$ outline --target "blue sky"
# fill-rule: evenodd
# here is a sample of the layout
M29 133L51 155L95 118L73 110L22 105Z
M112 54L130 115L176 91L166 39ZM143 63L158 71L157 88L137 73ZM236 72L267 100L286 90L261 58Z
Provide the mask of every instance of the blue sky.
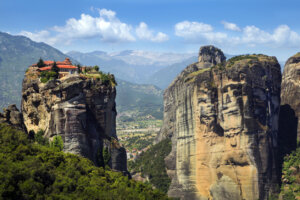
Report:
M119 51L128 49L167 52L197 52L201 45L212 44L218 46L225 52L230 54L261 53L277 56L279 60L283 61L300 50L300 10L300 0L268 0L262 1L254 0L250 1L246 0L199 0L195 1L189 0L112 0L108 1L96 0L8 0L0 0L0 31L6 32L16 35L24 35L36 41L47 43L65 52L72 50L87 52L95 50L114 51Z

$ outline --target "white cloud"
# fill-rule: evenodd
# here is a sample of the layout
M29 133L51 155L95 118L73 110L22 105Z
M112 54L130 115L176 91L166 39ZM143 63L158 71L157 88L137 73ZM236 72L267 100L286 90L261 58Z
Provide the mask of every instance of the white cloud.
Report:
M207 24L196 22L182 21L184 22L180 22L175 25L175 33L177 36L186 37L194 37L195 35L195 33L205 33L210 32L213 30L212 26Z
M141 22L134 34L134 30L131 25L123 22L118 19L115 12L111 10L94 8L95 7L91 7L91 12L97 12L99 15L95 17L87 14L81 14L80 19L71 18L67 20L64 26L55 26L50 29L37 32L36 33L25 31L20 32L19 34L26 36L30 38L35 41L47 43L51 45L58 44L71 44L73 40L84 39L99 38L102 42L109 43L114 43L131 42L136 41L136 36L140 39L148 40L154 42L162 42L168 40L168 36L161 32L154 34L155 31L148 29L147 23Z
M136 34L138 38L145 40L149 40L153 42L163 42L168 40L170 38L167 35L161 32L159 32L155 35L154 35L152 30L149 30L147 24L143 22L142 21L136 29Z
M282 25L278 27L277 27L274 32L272 36L272 38L276 43L281 44L288 44L291 46L295 46L299 47L300 41L300 35L297 33L293 31L286 25Z
M281 25L276 28L273 32L262 30L255 26L247 26L241 29L235 24L226 22L227 23L223 22L225 29L240 30L236 36L229 36L225 31L219 32L214 31L211 25L200 22L194 22L185 21L175 24L175 35L184 38L187 42L209 43L219 45L231 45L229 46L238 45L245 45L253 47L260 45L267 45L271 47L278 47L285 46L296 47L300 47L300 35L294 31L293 31L286 25Z
M110 10L102 9L99 12L99 17L93 17L89 15L85 14L81 14L81 18L77 20L78 19L72 18L67 20L66 25L61 27L57 26L54 27L53 30L61 34L63 34L66 38L71 39L98 37L105 42L122 42L135 41L135 39L131 32L132 27L129 25L120 21L116 16L116 13Z
M241 30L236 24L225 21L220 22L224 25L224 28L229 30L236 31L241 31Z
M25 36L37 42L43 42L47 43L51 45L55 44L57 41L57 39L52 37L50 37L50 32L45 30L44 30L34 33L26 31L22 31L18 34L21 35Z
M199 22L195 22L183 21L184 22L180 22L175 25L175 35L185 38L187 40L195 42L195 41L199 41L218 42L222 42L222 41L227 39L228 37L226 33L218 32L213 32L213 28L211 25Z

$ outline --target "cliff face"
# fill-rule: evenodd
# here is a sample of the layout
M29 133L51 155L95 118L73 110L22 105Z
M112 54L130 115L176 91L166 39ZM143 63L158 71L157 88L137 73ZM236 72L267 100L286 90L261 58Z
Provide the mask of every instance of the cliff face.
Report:
M280 89L281 77L280 66L275 58L262 55L251 55L235 57L226 62L223 53L218 49L212 46L208 46L200 48L199 62L189 65L173 82L166 90L164 94L164 123L159 136L159 140L168 137L172 137L172 150L169 156L165 159L169 176L173 179L168 194L174 197L180 197L184 199L267 199L269 193L274 187L277 181L275 162L274 156L277 143L278 122L280 101Z
M11 105L7 107L9 108L4 108L3 111L5 112L1 113L0 114L0 123L6 123L11 125L16 128L23 130L25 130L22 113L20 112L16 106L17 105Z
M284 106L288 107L293 110L295 115L297 118L296 120L298 121L296 125L297 129L297 139L300 140L300 128L299 124L300 120L300 53L297 53L297 54L289 58L285 65L283 73L282 81L281 100L281 104Z
M112 169L127 172L126 159L126 150L118 145L115 127L116 114L115 101L116 91L114 87L102 83L101 80L94 80L79 76L75 76L56 80L51 80L46 83L40 83L37 72L30 68L23 81L22 98L22 111L25 125L28 131L33 129L36 133L39 130L45 130L45 136L51 139L56 135L60 135L65 143L63 151L81 155L90 159L97 165L103 165L103 159L102 152L104 148L108 148L111 155L111 158L109 163Z

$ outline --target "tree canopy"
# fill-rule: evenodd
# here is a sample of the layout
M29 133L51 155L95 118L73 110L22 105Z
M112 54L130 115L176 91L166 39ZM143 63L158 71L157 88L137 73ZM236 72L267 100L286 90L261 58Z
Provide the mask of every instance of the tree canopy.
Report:
M4 124L0 124L0 199L80 199L95 199L122 200L130 199L134 200L143 199L169 199L157 189L153 189L150 185L132 180L118 172L114 172L97 167L88 159L75 155L58 151L48 146L40 145L36 140L28 139L28 135L9 126Z

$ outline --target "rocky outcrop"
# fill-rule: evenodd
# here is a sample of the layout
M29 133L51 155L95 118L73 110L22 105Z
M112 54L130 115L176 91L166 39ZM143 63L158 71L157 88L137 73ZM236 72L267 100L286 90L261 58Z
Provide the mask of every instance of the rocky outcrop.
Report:
M280 101L281 70L276 58L263 55L249 55L234 57L226 62L222 51L212 46L208 46L200 48L199 62L189 65L171 84L164 92L164 122L158 140L168 137L172 137L172 152L165 158L168 174L173 179L168 193L170 197L179 197L183 199L218 199L227 200L244 199L248 200L261 199L266 199L277 183L275 152L277 143L278 124Z
M112 169L127 172L125 148L118 146L118 139L116 133L116 107L115 103L116 91L115 87L108 84L104 83L99 79L94 79L76 75L61 79L51 80L46 83L40 82L37 72L30 68L23 81L22 98L22 111L24 119L24 123L28 131L32 130L36 132L42 129L45 133L44 136L52 139L59 134L62 138L64 143L63 151L81 155L90 159L97 165L101 165L104 163L103 158L103 149L108 147L111 159L109 163Z
M19 111L15 104L8 106L8 108L3 109L3 113L0 113L0 123L7 123L19 129L24 130L26 131L24 126L22 113Z
M288 107L294 111L297 118L298 124L300 123L300 53L297 53L297 54L289 58L285 65L283 73L282 81L281 98L281 103L284 107L284 105ZM300 140L300 126L295 125L297 126L297 139Z

